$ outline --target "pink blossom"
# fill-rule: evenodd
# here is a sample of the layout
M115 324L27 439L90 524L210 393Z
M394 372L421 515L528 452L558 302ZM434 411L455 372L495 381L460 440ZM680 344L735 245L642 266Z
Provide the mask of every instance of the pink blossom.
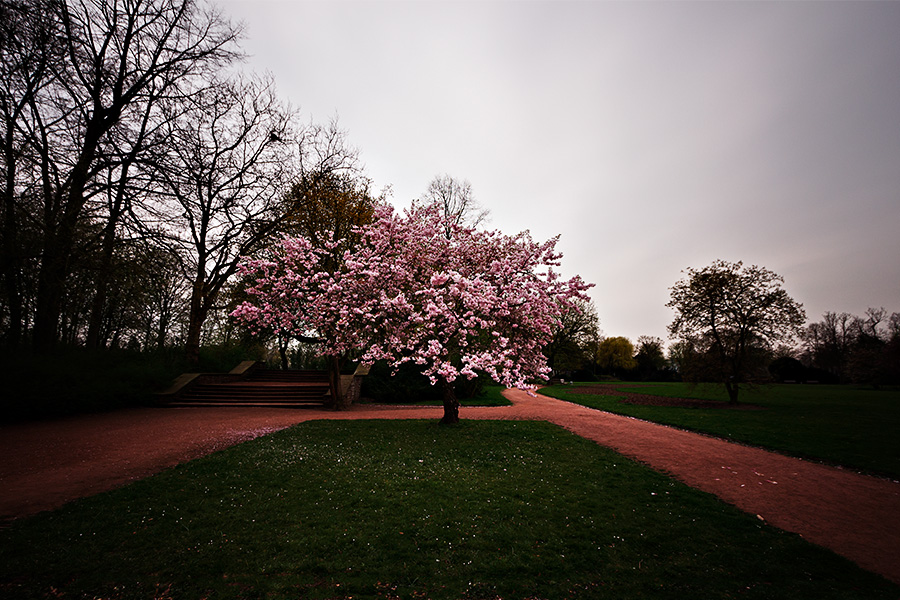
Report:
M245 291L252 298L232 311L232 317L255 331L274 330L290 335L314 335L323 340L322 351L327 354L360 353L363 363L386 360L395 367L407 362L418 364L433 383L440 380L451 382L460 376L472 378L482 371L506 386L528 386L529 379L545 378L548 371L542 349L551 340L551 327L590 286L577 277L564 281L555 270L562 256L555 249L558 237L539 244L526 232L511 236L446 223L437 208L416 205L399 215L387 204L376 208L374 222L358 230L362 240L358 247L345 253L342 267L332 274L323 269L326 253L302 238L287 238L272 260L247 260L239 271L251 282Z

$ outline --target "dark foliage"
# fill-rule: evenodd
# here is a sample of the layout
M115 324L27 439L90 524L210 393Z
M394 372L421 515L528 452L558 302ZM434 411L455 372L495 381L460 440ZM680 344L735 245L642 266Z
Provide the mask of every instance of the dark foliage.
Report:
M840 382L867 384L875 386L900 383L900 313L894 312L889 316L884 308L869 308L863 317L843 313L825 312L822 320L808 325L803 334L805 352L801 358L804 364L831 380Z
M409 363L402 365L396 372L382 360L374 364L368 374L363 380L361 396L379 403L402 404L442 400L442 391L439 385L432 385L421 372L421 366ZM454 382L456 397L460 399L473 398L481 393L486 377L471 379L461 378Z
M0 397L0 422L9 422L46 419L132 407L152 405L157 401L156 394L167 388L175 377L189 369L182 350L173 348L142 352L114 349L96 350L67 346L39 355L26 352L0 354L6 369L4 392ZM228 372L242 361L260 359L261 355L235 345L213 345L202 348L200 359L200 372Z

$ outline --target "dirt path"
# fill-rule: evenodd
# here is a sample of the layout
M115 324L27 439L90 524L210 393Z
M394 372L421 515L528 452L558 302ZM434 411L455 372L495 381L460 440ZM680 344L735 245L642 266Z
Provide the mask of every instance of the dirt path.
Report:
M689 485L708 492L780 528L794 532L900 584L900 484L630 418L591 409L539 395L535 397L514 389L504 393L515 403L510 407L462 408L463 419L546 420L665 472ZM336 412L317 409L260 409L226 408L140 409L50 422L0 428L0 520L6 521L59 507L70 500L108 490L227 446L309 420L440 418L441 409L358 405L348 412Z

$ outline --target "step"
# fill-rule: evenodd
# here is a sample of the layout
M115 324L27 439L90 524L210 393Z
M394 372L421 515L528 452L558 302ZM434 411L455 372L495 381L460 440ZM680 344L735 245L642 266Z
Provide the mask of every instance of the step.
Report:
M169 407L177 408L208 407L258 407L281 408L296 408L313 406L314 407L323 407L322 401L312 402L269 402L265 401L251 402L203 401L205 402L181 401L176 401L168 404Z
M288 371L263 369L252 372L244 380L214 383L199 383L187 389L176 399L168 404L174 407L205 406L236 406L257 407L272 406L277 407L323 405L331 402L331 388L328 373L323 371Z

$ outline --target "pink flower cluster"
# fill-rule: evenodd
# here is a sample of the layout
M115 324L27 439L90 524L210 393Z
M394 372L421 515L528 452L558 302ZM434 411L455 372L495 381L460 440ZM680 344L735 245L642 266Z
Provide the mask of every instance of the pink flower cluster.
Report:
M590 286L577 277L563 281L555 270L562 256L555 249L558 237L543 243L534 242L527 232L512 236L447 223L438 207L416 205L399 215L388 204L378 207L373 223L360 229L362 241L355 250L344 253L342 269L331 274L322 269L328 249L316 249L303 238L285 239L275 259L244 262L240 271L253 282L246 291L253 298L236 309L231 315L255 332L273 331L323 339L323 353L334 355L357 351L365 364L384 359L396 367L409 361L419 365L434 384L439 380L450 382L461 376L471 378L482 372L508 387L528 387L528 380L545 376L549 370L541 350L552 338L551 328Z

